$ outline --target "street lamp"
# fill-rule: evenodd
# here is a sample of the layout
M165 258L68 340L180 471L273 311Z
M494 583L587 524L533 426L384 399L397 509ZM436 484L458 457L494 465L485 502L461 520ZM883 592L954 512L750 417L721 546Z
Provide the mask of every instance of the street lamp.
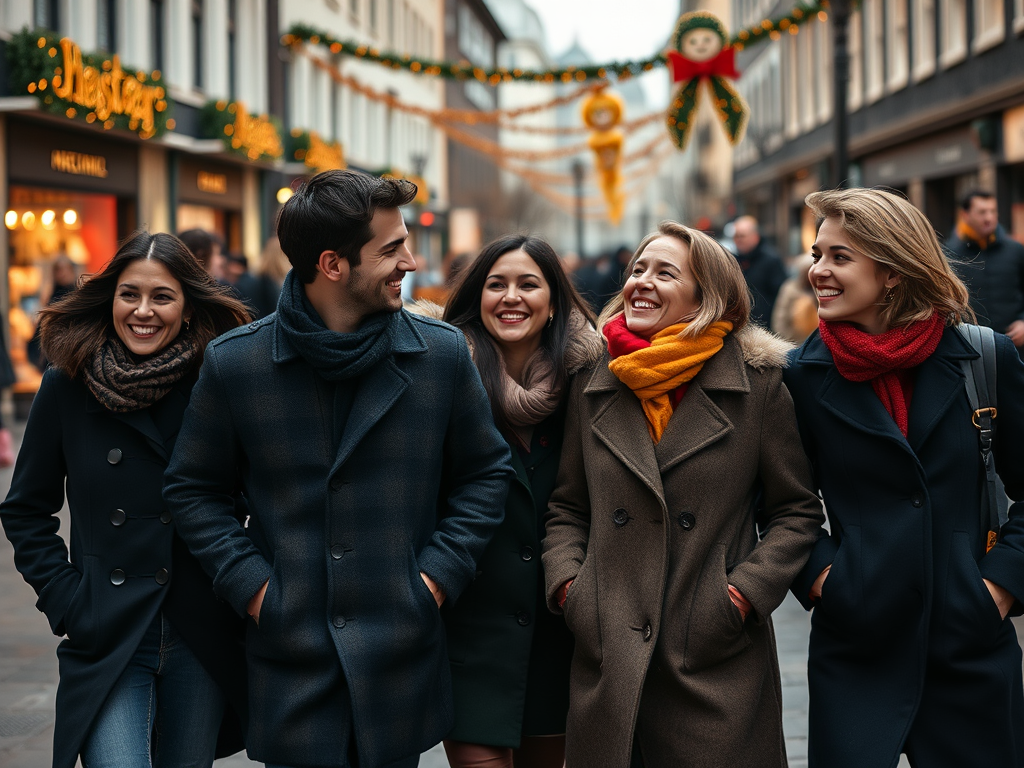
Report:
M578 157L572 161L572 173L574 178L575 188L576 228L577 253L582 260L584 256L583 192L584 164Z
M848 90L850 58L848 48L848 31L850 11L850 0L832 0L831 5L833 29L833 39L834 61L833 68L834 116L834 151L833 182L834 188L844 188L848 186L849 165L848 150Z

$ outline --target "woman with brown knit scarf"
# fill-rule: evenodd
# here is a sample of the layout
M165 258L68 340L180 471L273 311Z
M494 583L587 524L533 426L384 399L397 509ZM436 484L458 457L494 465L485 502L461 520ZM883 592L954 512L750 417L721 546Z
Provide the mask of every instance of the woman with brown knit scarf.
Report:
M546 611L540 553L544 514L556 476L562 447L566 392L571 379L600 359L601 347L589 308L573 288L551 246L536 237L508 236L488 244L463 274L448 302L443 318L465 332L489 398L496 423L510 445L517 478L510 489L503 522L478 563L477 577L455 604L442 610L447 626L454 694L455 726L444 743L452 768L561 768L564 760L564 738L572 639L562 619Z
M926 217L903 197L881 190L853 189L814 193L805 202L820 220L809 277L819 299L819 329L802 345L785 377L794 397L801 432L829 516L829 533L820 538L792 590L812 612L808 672L810 701L808 755L811 768L895 766L904 752L912 766L1016 768L1024 763L1024 691L1019 643L1009 615L1020 615L1024 589L1024 396L1024 367L1011 340L997 333L991 346L997 402L992 456L1012 504L1007 520L992 519L987 500L1006 501L999 487L983 499L986 473L981 456L979 414L970 403L965 370L980 355L962 331L972 317L966 288L951 268Z
M792 402L781 378L789 345L750 323L750 296L737 260L705 234L669 221L642 241L627 268L625 285L598 318L608 347L604 363L575 381L570 395L559 483L551 498L543 555L550 608L562 612L575 637L566 746L567 768L644 766L648 768L785 767L780 675L770 617L808 556L823 518L797 432Z
M246 711L244 653L240 647L242 620L214 596L212 583L178 537L162 498L163 476L207 344L217 336L249 320L247 310L208 275L180 240L170 235L138 232L126 241L103 270L40 314L41 343L50 364L32 407L9 494L0 508L0 520L14 547L16 566L38 594L37 604L57 636L65 636L57 651L59 671L53 766L73 768L79 755L85 768L211 765L215 755L240 750ZM66 488L71 533L57 535Z

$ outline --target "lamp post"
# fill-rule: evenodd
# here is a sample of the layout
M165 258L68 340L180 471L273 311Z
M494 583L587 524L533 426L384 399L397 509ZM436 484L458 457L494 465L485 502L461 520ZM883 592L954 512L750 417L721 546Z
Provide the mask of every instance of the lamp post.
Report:
M848 185L849 166L848 149L848 109L847 105L850 59L848 48L848 32L850 12L850 0L832 0L831 7L834 58L833 65L834 131L834 142L833 187L844 188Z
M572 161L572 173L574 178L575 188L575 204L576 234L577 252L580 258L584 259L584 235L583 212L583 184L584 168L583 163L578 157Z

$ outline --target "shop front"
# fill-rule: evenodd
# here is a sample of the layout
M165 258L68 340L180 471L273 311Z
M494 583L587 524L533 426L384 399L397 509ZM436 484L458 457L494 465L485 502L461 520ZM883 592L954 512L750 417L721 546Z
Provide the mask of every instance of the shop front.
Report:
M38 122L10 116L6 121L8 184L8 206L4 216L9 245L7 272L10 295L8 318L10 330L10 353L17 376L14 393L33 393L39 386L42 362L35 337L36 314L41 307L46 306L73 269L75 276L99 271L115 253L119 242L137 227L138 149L132 142L115 141L83 131L64 130L48 122Z
M243 228L242 224L243 198L243 171L241 167L224 163L215 163L198 155L181 156L178 162L176 225L177 232L198 228L218 234L223 240L226 251L243 252Z
M1004 204L1008 206L1008 217L1001 217L1007 229L1015 239L1024 243L1024 105L1006 111L1003 116L1003 159L1005 164L1000 172L1000 186L999 193L1001 198L1006 197L1006 202L1000 201L1001 208Z

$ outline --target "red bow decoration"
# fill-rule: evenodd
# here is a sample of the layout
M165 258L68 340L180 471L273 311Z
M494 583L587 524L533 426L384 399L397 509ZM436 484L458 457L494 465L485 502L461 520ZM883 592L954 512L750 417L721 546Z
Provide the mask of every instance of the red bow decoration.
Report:
M672 74L673 82L689 81L695 78L723 77L737 79L740 75L735 68L735 49L731 46L723 48L714 58L699 62L689 59L676 51L668 51L666 56Z

